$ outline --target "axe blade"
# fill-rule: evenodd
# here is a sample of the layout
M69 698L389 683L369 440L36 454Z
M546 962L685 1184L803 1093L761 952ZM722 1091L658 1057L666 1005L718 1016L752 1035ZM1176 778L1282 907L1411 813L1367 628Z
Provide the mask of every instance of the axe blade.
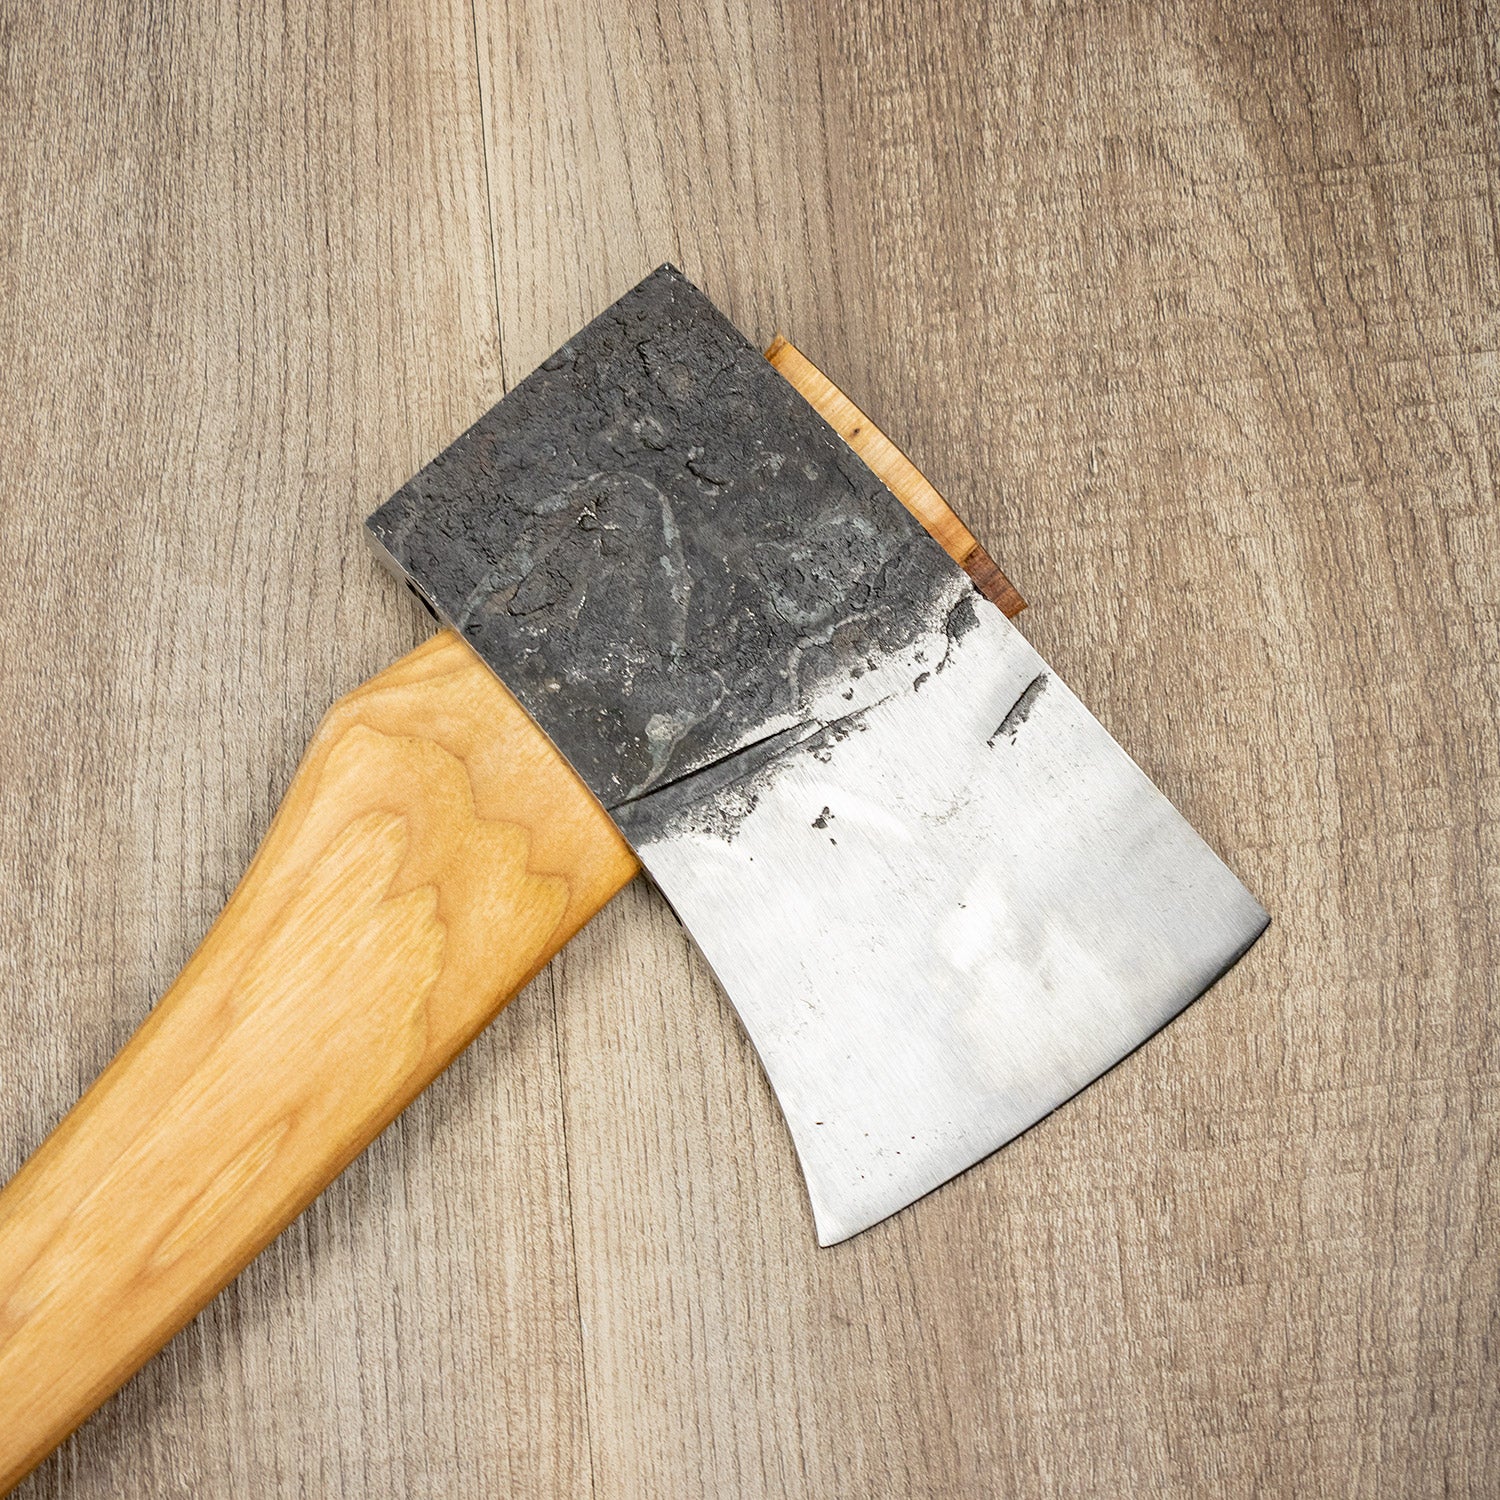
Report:
M1003 1145L1119 1061L1212 984L1264 931L1267 914L1029 645L816 414L678 271L664 266L591 323L370 518L376 547L501 676L613 816L705 955L741 1016L781 1103L807 1179L819 1240L831 1245L889 1216Z

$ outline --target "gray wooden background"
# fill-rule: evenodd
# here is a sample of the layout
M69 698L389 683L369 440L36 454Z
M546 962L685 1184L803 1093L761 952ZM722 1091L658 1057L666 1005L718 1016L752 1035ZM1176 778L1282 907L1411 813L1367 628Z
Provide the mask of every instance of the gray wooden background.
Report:
M39 1497L1492 1495L1500 1491L1497 939L1500 369L1500 25L1486 7L1463 3L795 4L773 0L285 0L285 4L0 1L0 1176L17 1166L136 1025L202 934L246 863L324 706L431 628L365 555L362 516L581 322L662 259L675 259L755 337L783 328L908 448L1034 602L1023 628L1275 913L1272 932L1224 985L1087 1095L920 1207L836 1250L817 1252L790 1143L734 1016L657 897L631 888L316 1206L23 1489Z

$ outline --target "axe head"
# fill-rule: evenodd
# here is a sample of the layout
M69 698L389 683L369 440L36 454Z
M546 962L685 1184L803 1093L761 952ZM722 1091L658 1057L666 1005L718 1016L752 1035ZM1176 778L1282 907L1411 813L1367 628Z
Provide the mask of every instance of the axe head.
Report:
M1020 635L808 404L677 270L663 266L569 341L379 510L368 525L384 556L496 671L610 812L699 946L738 1010L779 1098L806 1175L820 1243L835 1243L892 1214L1004 1144L1119 1061L1213 983L1266 927L1261 907Z

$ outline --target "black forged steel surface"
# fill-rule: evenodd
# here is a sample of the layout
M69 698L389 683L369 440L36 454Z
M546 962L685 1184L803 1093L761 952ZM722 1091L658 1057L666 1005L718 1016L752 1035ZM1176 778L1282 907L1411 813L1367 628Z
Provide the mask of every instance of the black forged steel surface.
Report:
M381 507L367 524L375 540L446 621L457 628L501 677L608 808L636 799L805 718L882 659L943 624L956 599L969 608L958 568L810 406L679 271L663 265L590 323Z

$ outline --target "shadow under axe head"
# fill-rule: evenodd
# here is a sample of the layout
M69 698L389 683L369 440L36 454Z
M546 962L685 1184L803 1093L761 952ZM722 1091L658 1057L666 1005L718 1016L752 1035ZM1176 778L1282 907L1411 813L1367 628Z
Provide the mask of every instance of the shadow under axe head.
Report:
M500 676L608 810L713 967L752 1037L786 1116L808 1183L820 1243L835 1243L892 1214L1012 1139L1120 1060L1213 983L1265 929L1267 914L1015 629L809 405L679 271L664 265L589 324L383 506L367 523L380 551Z

